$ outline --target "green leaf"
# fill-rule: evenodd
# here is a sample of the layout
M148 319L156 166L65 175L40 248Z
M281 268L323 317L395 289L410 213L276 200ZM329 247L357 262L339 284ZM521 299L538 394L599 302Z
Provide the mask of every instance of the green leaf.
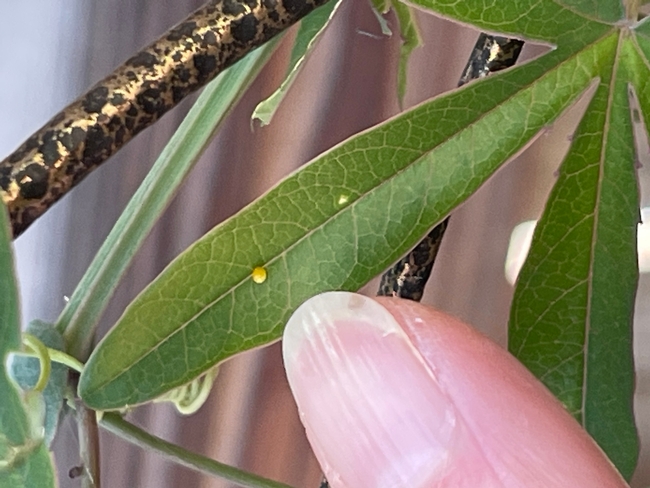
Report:
M41 487L45 488L55 486L52 462L43 440L34 429L24 405L14 384L9 380L5 367L7 354L21 347L17 289L14 277L14 271L11 247L11 233L8 216L5 206L0 203L0 360L0 414L0 488Z
M416 17L412 8L398 0L394 1L386 0L372 0L373 10L378 20L384 35L393 35L383 15L393 8L395 11L399 24L402 42L400 49L400 59L398 69L398 77L397 82L399 103L402 104L406 89L408 61L413 50L421 45L421 37L416 22Z
M3 365L8 353L21 347L21 336L19 316L19 304L17 288L14 276L14 267L11 243L12 237L6 207L0 203L0 355Z
M258 104L253 113L252 118L260 120L262 127L269 124L277 109L292 85L301 69L308 54L312 51L321 35L337 11L342 0L332 0L302 19L294 42L286 77L277 90L269 97Z
M399 1L394 1L393 6L399 22L402 40L403 41L400 50L400 58L398 70L398 97L401 105L406 91L407 74L408 62L413 50L421 45L421 39L413 9L407 5Z
M644 51L646 73L648 64L648 24L644 22L634 28L640 35L619 44L620 51L602 58L601 84L565 163L562 175L547 206L545 217L537 228L533 250L520 279L512 309L510 349L564 401L628 479L632 476L638 455L638 444L632 411L634 373L631 343L631 323L637 278L635 238L638 204L632 157L633 146L626 86L633 78L647 89L639 70L634 74L629 56L620 56L636 41L639 51ZM579 0L553 1L547 0L510 2L506 5L444 0L414 0L417 4L462 21L469 22L488 30L555 43L562 50L583 37L579 23L614 22L622 18L622 7L618 0L587 2ZM647 125L648 97L645 91L638 95ZM629 39L632 32L624 23L620 23L621 38Z
M625 19L625 12L623 6L623 2L619 0L557 0L557 3L583 15L588 18L596 19L605 22L614 23Z
M607 27L584 21L579 28L584 40L553 51L527 65L495 75L424 104L369 131L354 136L295 173L230 220L219 225L175 260L127 309L121 319L92 354L80 379L79 394L89 406L99 409L114 409L147 401L186 382L234 354L278 339L288 316L304 299L328 289L356 290L415 244L428 230L477 189L483 182L576 99L602 69L601 60L612 58L618 35ZM265 267L269 277L261 284L253 282L250 272L259 265Z
M650 17L646 17L635 26L634 27L634 32L638 34L638 36L647 39L650 37Z
M646 128L650 127L650 37L638 35L631 38L631 40L634 44L634 48L626 42L624 51L626 64L629 70L631 79L640 105ZM647 17L636 32L643 30L648 32L648 36L650 36L650 17Z
M21 446L20 450L12 451L12 456L8 465L0 468L0 488L45 488L57 486L51 456L43 442L28 441L28 444Z
M206 87L178 129L129 203L87 270L57 322L56 328L64 334L70 355L84 359L88 354L88 350L94 336L94 330L119 280L153 225L173 197L177 189L199 158L226 117L250 85L275 49L280 38L276 39L254 51L237 64L227 69Z
M483 30L508 35L513 37L544 41L568 47L567 38L584 39L585 31L597 32L598 28L592 24L599 23L583 16L563 6L554 0L521 0L505 2L492 2L488 4L481 0L411 0L413 4L454 19L471 24ZM564 42L559 42L560 38L565 38ZM605 1L620 1L618 0L600 0Z
M634 39L636 40L638 47L642 52L642 58L646 59L650 58L650 17L647 17L635 27L634 31L637 35Z
M21 346L18 295L14 275L13 257L11 247L11 231L8 223L9 219L4 205L0 205L0 357L3 361L0 365L0 391L8 391L8 395L0 395L0 459L2 459L7 448L7 442L18 445L24 443L28 430L28 426L19 397L7 376L5 367L7 356L11 351L19 350Z
M575 136L544 214L537 227L529 256L521 272L513 301L509 333L509 349L535 374L539 377L589 431L628 480L634 471L638 452L638 442L633 415L634 372L632 350L632 321L638 272L636 249L636 231L639 220L639 204L636 179L633 136L626 78L626 66L614 56L600 74L600 83Z

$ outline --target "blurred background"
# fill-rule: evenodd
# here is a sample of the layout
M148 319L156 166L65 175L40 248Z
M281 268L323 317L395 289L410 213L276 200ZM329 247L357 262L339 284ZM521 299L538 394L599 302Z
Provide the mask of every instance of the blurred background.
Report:
M400 36L384 37L367 0L346 0L269 127L251 127L250 116L256 104L274 90L282 80L290 48L287 38L215 139L137 255L103 318L102 334L116 321L127 303L179 253L216 224L238 211L291 171L332 145L399 112L396 94L396 74ZM4 158L54 114L138 50L202 4L203 0L164 2L149 0L34 0L0 2L0 50L3 56L0 92L0 158ZM584 102L551 127L523 154L500 171L454 214L424 300L470 323L504 346L512 290L504 271L511 234L518 224L539 217ZM317 487L321 474L307 443L284 376L279 344L235 357L223 366L207 404L195 415L184 419L169 407L159 405L137 409L129 418L153 433L192 450L297 487ZM54 322L111 227L192 103L187 100L84 181L15 242L24 323L36 318ZM418 19L425 44L416 50L410 62L405 109L455 86L478 34L471 29L419 12ZM102 480L105 487L227 487L228 483L204 478L102 432ZM650 277L642 273L638 292L635 325L635 348L637 359L637 416L644 447L633 487L650 486ZM68 470L78 464L76 427L68 420L54 442L61 487L78 487L80 482L68 478ZM639 170L643 190L649 183L647 151L644 147L645 166ZM522 60L543 53L544 47L526 45ZM378 283L372 282L363 291L374 295ZM642 192L642 206L649 206L648 191ZM389 23L397 33L394 15L388 15Z

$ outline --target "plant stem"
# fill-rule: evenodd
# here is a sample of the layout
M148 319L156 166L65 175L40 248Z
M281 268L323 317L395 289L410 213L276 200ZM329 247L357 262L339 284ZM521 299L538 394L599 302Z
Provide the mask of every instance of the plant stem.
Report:
M288 485L267 479L222 463L186 450L174 444L170 443L150 434L125 420L119 415L115 413L104 413L99 422L101 427L135 445L155 452L176 463L199 472L231 481L248 488L292 488Z
M639 6L639 0L624 0L624 4L626 12L626 18L630 21L637 22L638 18Z
M51 371L51 359L47 347L35 336L26 332L23 336L23 343L29 347L39 360L40 366L40 370L39 377L36 384L33 389L38 392L42 392L45 388L48 382Z
M96 416L94 411L87 408L80 399L75 401L79 442L79 450L83 467L83 473L81 481L82 488L100 488L100 460L99 435Z
M75 358L61 351L46 347L50 361L62 364L79 373L83 372L84 364ZM41 357L37 353L30 351L12 351L12 354L16 356L33 357L37 358Z

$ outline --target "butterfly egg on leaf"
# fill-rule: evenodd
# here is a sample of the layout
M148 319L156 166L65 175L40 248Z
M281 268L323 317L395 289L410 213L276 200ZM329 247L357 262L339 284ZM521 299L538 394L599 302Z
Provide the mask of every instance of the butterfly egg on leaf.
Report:
M267 270L263 267L259 266L254 268L251 274L252 279L255 283L260 284L264 283L266 281L267 277Z

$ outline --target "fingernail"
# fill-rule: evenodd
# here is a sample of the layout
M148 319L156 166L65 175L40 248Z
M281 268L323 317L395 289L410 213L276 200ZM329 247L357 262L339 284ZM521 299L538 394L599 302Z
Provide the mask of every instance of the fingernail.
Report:
M364 296L345 292L330 292L312 298L299 307L288 322L283 339L283 353L287 375L312 447L332 487L410 487L425 486L449 466L450 453L457 436L457 415L454 405L441 389L434 372L423 360L393 316L377 302Z

